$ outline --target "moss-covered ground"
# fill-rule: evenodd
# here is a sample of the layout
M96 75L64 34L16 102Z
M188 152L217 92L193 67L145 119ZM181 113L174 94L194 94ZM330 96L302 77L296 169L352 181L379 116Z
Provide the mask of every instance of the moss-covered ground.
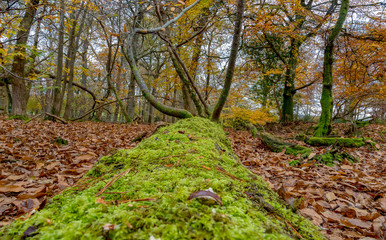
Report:
M203 118L190 118L159 130L156 134L145 140L132 150L123 150L101 159L87 175L72 188L54 197L46 207L25 220L18 220L0 231L1 239L21 239L27 228L32 227L37 230L28 239L198 239L295 239L299 238L310 239L324 239L316 227L307 220L292 211L269 187L259 176L254 175L240 163L233 153L229 142L220 126ZM211 188L221 198L222 204L209 205L196 199L187 200L191 193ZM117 179L109 188L105 187L113 178Z

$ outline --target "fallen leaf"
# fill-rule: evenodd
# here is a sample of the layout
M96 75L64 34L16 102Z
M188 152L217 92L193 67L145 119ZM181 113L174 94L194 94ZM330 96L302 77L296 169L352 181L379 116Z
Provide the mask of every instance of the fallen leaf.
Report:
M326 211L321 213L324 217L326 217L329 222L335 222L339 223L342 218L342 216L338 214L334 213L330 211Z
M386 198L384 197L379 199L376 201L376 208L382 210L380 211L386 212Z
M310 208L304 208L298 211L302 214L300 215L302 215L310 219L315 224L319 226L324 222L321 216L314 210Z
M22 187L15 185L3 185L5 186L0 186L0 192L2 193L15 192L13 193L25 191L26 189Z
M27 237L31 237L37 234L37 232L36 234L37 228L31 226L29 227L28 227L24 233L23 232L23 236L26 238Z
M332 192L328 192L325 196L326 198L329 202L333 201L337 199L336 195Z
M196 198L204 201L201 202L208 205L211 205L215 203L217 203L222 206L222 202L220 197L216 194L211 191L208 191L200 190L189 195L188 200L191 200Z
M347 227L352 228L359 228L370 229L372 225L371 223L360 220L358 219L354 219L344 218L340 220L340 223Z
M340 165L341 169L348 170L352 170L353 168L353 166L347 165L341 165L341 167Z
M87 161L93 159L95 156L91 154L87 153L89 154L80 155L74 158L76 159L73 160L78 161Z

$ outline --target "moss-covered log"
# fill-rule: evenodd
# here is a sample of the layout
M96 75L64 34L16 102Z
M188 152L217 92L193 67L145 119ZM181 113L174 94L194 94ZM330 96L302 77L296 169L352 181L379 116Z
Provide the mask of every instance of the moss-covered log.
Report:
M285 154L290 154L295 156L299 154L304 158L306 158L310 155L312 151L311 149L304 146L297 145L281 141L277 139L277 138L270 134L265 132L260 132L260 137L265 144L271 151L276 152L281 152L284 148L286 149Z
M156 134L145 140L133 149L120 151L113 155L102 158L74 187L57 196L43 209L24 221L18 220L0 231L1 239L19 239L26 233L33 239L179 239L297 239L301 236L305 239L324 239L317 228L307 220L293 212L269 187L267 183L240 164L232 152L230 144L220 126L206 119L198 118L188 118L180 121L173 125L159 129Z
M364 145L365 145L367 140L363 138L343 138L315 137L310 137L305 140L306 143L313 146L327 146L334 145L348 147L360 147Z

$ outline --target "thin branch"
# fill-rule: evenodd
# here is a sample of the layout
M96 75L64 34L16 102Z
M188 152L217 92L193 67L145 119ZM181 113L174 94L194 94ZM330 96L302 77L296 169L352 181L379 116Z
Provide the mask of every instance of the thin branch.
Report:
M300 90L308 87L312 85L318 81L320 79L315 79L317 80L314 80L309 83L297 88L293 90L293 93L295 93Z
M147 34L152 33L156 33L161 31L165 31L166 28L177 21L188 11L198 4L201 0L196 0L195 2L186 8L182 11L180 13L178 16L168 21L160 27L149 29L142 29L136 28L134 29L134 33Z
M288 63L287 62L279 52L276 48L273 43L269 38L269 35L268 37L267 33L264 32L264 34L265 38L270 46L270 47L283 63L286 67L288 67Z

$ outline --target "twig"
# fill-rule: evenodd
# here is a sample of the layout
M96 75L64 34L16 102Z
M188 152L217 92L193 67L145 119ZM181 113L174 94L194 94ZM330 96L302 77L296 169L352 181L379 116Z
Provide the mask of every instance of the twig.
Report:
M118 203L122 203L133 202L150 201L154 201L157 199L151 198L145 198L143 199L134 199L124 200L118 201Z
M221 173L222 173L232 178L233 179L240 180L238 181L244 182L246 181L242 179L235 176L230 173L226 172L222 167L218 166L217 166L213 168L215 168L215 169Z
M132 168L128 169L128 170L121 173L109 181L101 191L96 195L97 197L101 195L105 190L111 186L118 180L123 176L125 175L133 169Z
M54 118L58 120L64 124L67 124L67 121L62 118L55 115L51 114L47 112L44 114L50 117Z
M162 26L150 29L137 29L139 28L134 29L134 32L137 33L144 34L155 33L160 31L164 31L168 26L177 21L188 11L200 2L200 0L197 0L192 4L179 13L176 17L168 21L164 24Z
M44 114L46 113L41 113L37 115L26 121L25 122L24 124L26 124L35 119Z

